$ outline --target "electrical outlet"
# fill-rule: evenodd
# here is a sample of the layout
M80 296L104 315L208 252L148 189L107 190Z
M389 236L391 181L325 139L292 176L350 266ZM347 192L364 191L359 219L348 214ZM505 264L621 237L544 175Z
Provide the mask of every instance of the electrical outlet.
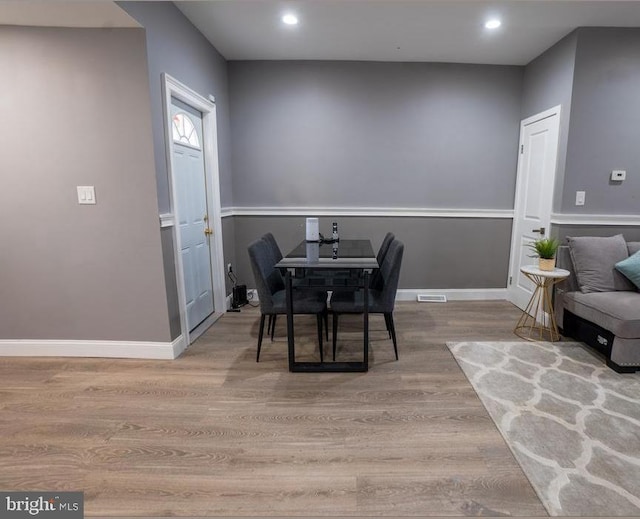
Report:
M614 181L621 182L625 180L626 176L626 171L624 170L613 170L611 173L611 180Z
M585 191L577 191L576 194L575 205L578 206L584 206L585 204L585 195L586 195Z
M227 266L227 274L232 273L232 263L228 263Z

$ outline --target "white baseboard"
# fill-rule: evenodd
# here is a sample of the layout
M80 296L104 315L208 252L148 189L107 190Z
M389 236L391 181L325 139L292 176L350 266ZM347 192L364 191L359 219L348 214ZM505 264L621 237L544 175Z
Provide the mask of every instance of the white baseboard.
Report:
M175 359L179 357L188 347L188 345L184 339L185 338L181 335L175 339L170 343L173 351L173 355L170 359ZM159 343L162 344L164 343Z
M507 300L507 288L488 288L486 289L398 289L396 297L396 301L417 301L417 295L445 295L448 301L490 300Z
M21 357L62 357L117 358L170 360L177 358L186 348L184 337L180 336L171 342L116 341L50 340L0 340L0 357L12 356Z
M436 295L445 295L448 301L488 300L508 300L507 288L489 288L487 289L400 289L397 291L396 298L397 301L417 301L418 294ZM252 301L258 301L257 291L252 289L247 292L253 292L254 294Z

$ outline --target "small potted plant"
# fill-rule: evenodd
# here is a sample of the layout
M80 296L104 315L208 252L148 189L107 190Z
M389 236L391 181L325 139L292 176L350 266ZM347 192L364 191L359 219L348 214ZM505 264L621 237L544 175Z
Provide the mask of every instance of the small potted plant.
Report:
M545 271L551 271L555 269L556 256L557 250L560 244L555 238L543 238L534 241L526 245L530 248L537 254L530 257L539 257L539 269Z

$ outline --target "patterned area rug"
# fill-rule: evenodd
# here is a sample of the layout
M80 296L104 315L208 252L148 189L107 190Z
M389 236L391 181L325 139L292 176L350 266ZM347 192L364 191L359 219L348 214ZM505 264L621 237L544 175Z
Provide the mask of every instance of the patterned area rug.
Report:
M640 516L640 374L618 374L606 367L603 360L578 343L484 342L460 342L447 345L479 396L534 487L550 515L557 516Z

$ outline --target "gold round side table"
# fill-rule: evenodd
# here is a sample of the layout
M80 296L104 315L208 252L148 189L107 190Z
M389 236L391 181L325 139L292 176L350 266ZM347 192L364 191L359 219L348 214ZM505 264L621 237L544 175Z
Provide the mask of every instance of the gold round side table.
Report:
M526 340L534 341L548 340L552 342L559 341L560 337L555 318L551 295L551 287L567 278L571 274L568 270L556 268L551 271L544 271L533 265L521 266L520 271L535 284L535 289L514 330L516 335ZM549 314L548 323L545 323L545 314Z

